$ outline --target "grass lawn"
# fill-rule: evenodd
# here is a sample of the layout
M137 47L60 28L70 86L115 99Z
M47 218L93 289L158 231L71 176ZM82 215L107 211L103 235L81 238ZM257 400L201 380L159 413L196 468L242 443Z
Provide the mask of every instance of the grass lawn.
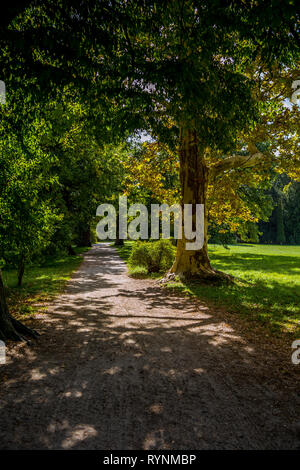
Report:
M43 303L49 300L58 294L63 290L67 280L69 279L73 271L77 269L82 261L82 257L78 256L90 248L75 248L76 255L72 256L66 255L59 257L48 257L43 264L29 266L25 271L22 286L16 288L17 280L17 275L16 270L2 270L4 283L7 288L7 298L10 311L16 318L20 319L31 316L38 311L41 312L43 309Z
M230 286L210 286L205 284L193 283L170 282L167 287L191 294L217 305L224 306L228 311L240 314L251 320L258 321L267 326L274 332L278 331L290 332L300 337L300 246L253 245L249 244L232 245L227 249L218 245L209 245L209 252L212 264L216 268L231 274L237 278L236 282ZM121 256L127 262L133 242L126 242L125 246L118 250Z

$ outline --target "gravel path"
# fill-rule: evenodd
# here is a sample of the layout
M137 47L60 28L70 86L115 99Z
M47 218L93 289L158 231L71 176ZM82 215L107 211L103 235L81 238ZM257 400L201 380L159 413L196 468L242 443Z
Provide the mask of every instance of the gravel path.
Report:
M202 303L171 295L153 281L132 279L128 277L126 268L114 249L106 243L94 247L84 255L84 261L69 283L65 292L51 304L47 315L41 315L32 322L42 333L41 338L30 347L22 345L11 347L8 364L0 367L0 449L7 449L294 449L300 447L295 425L299 420L300 398L296 388L290 387L285 374L299 374L300 366L291 372L280 368L272 350L262 346L264 341L247 341L238 326L228 320L228 315L213 311Z

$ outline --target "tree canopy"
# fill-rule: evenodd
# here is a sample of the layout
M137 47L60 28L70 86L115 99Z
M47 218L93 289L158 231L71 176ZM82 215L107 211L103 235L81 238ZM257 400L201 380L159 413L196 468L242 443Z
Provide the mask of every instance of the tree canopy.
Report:
M90 244L90 229L93 225L96 206L101 202L116 199L120 192L161 201L205 204L204 247L200 250L186 252L184 239L178 242L176 259L170 271L181 276L216 281L227 277L211 268L207 248L208 237L214 233L234 232L247 238L259 220L266 222L272 210L270 196L261 190L283 173L292 181L300 181L299 137L299 106L291 101L294 82L298 79L299 43L299 12L294 1L184 0L161 1L107 0L102 1L35 0L26 2L12 1L0 21L1 69L7 92L7 103L1 107L0 174L0 221L1 259L18 264L20 284L26 263L46 249L53 250L58 247L72 251L72 243ZM12 323L1 287L0 336L17 338L23 328ZM285 237L282 218L286 206L283 197L277 201L277 232L282 243ZM153 139L142 147L132 145L132 135L146 131Z

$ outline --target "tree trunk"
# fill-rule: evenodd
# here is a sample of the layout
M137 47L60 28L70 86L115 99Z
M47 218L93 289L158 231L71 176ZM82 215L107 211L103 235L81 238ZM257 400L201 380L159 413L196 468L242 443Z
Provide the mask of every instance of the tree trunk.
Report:
M78 246L81 247L91 246L91 238L89 225L85 226L81 229L79 235Z
M117 215L116 233L116 237L114 245L117 246L123 246L124 244L124 240L119 238L120 234L119 225L119 212Z
M21 287L22 283L22 281L25 269L25 257L22 255L21 255L18 267L18 283L18 287Z
M74 256L76 253L73 248L72 245L69 245L67 249L68 251L68 255Z
M6 300L5 292L3 282L1 268L0 270L0 339L5 341L10 340L19 341L24 340L23 335L35 338L38 336L37 332L27 327L17 320L12 317L9 312Z
M182 239L178 239L176 257L170 272L185 278L193 278L205 281L218 281L230 277L225 274L215 270L211 266L208 254L207 238L208 218L206 203L207 192L209 171L205 163L204 157L199 150L197 135L196 131L187 129L181 128L180 133L180 167L181 197L182 209L184 204L193 204L193 219L195 219L195 204L204 204L204 243L202 248L197 250L186 250L186 242L190 241L185 239L184 228L182 225ZM193 225L195 224L195 220L193 220ZM184 216L182 220L184 224Z

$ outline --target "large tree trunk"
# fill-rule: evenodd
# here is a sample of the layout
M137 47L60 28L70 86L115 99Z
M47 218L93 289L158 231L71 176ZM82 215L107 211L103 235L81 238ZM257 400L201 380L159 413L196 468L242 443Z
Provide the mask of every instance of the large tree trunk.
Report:
M3 282L1 268L0 270L0 339L5 341L10 340L19 341L24 340L23 335L35 338L35 337L39 336L37 332L27 327L17 320L12 317L9 312L6 300L5 292Z
M186 239L184 233L184 227L182 227L182 239L178 239L176 258L170 272L185 278L194 278L205 281L219 281L220 279L229 278L224 274L213 269L210 263L208 254L207 239L208 217L206 203L207 192L209 171L205 163L204 158L199 149L197 135L196 131L187 129L181 128L180 133L180 170L181 192L181 204L193 204L193 226L195 226L195 204L204 204L204 243L202 248L197 250L186 250L186 242L190 242ZM184 216L182 219L184 224Z

